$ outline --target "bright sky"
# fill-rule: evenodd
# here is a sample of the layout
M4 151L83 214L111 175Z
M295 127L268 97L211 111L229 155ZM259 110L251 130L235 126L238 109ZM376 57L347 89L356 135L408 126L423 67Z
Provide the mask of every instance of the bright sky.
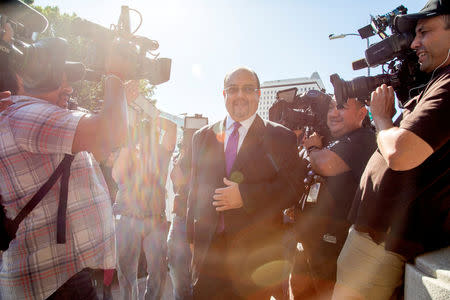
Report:
M112 23L116 24L123 4L141 12L144 18L143 23L137 34L157 40L160 45L160 56L172 58L171 80L158 86L155 95L158 108L173 114L189 114L200 113L209 118L210 122L222 119L226 114L222 93L224 75L234 67L245 65L255 70L260 78L261 82L266 81L310 76L315 70L319 73L329 93L334 91L329 79L330 74L337 73L346 80L367 74L367 70L353 71L351 65L352 61L363 58L366 45L366 41L357 36L348 36L342 39L328 40L328 34L356 33L358 29L369 24L371 15L382 15L402 4L407 7L409 13L418 12L425 4L427 0L380 0L376 1L360 0L281 0L277 1L255 0L80 0L75 1L61 0L35 0L35 4L40 6L55 5L59 7L61 12L75 13L79 16L107 27ZM140 18L136 15L131 17L135 25ZM379 37L372 37L370 43L379 42ZM379 74L380 70L372 70L371 75Z

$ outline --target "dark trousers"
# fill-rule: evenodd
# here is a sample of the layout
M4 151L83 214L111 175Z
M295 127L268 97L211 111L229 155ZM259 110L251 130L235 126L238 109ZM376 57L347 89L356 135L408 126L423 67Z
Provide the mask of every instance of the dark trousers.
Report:
M279 286L262 286L255 284L253 276L255 270L265 262L269 262L274 257L273 253L267 253L260 251L263 255L258 255L257 251L264 247L259 247L255 250L248 246L240 243L224 234L216 234L213 238L204 262L200 271L198 280L193 288L193 295L194 300L261 300L270 299L271 295L276 295L278 290L281 290ZM284 252L280 251L279 258ZM270 257L264 261L265 256ZM275 270L274 274L279 274ZM257 260L253 259L258 256Z
M90 271L88 269L84 269L73 276L56 291L47 299L50 300L98 300L97 294L92 284L91 275Z
M347 235L348 227L344 226L341 228L335 226L341 230L335 230L332 235L326 235L321 231L315 232L313 229L308 236L301 239L302 245L304 250L300 252L296 253L294 268L291 274L291 289L295 299L331 299L336 280L337 260L345 241Z
M210 247L204 261L197 281L193 288L193 298L196 300L226 300L239 299L238 295L234 294L228 267L227 266L227 239L225 234L216 234L211 242Z

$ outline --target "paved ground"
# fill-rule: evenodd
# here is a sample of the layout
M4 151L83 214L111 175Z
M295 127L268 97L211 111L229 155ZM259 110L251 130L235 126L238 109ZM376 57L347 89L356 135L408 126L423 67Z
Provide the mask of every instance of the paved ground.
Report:
M165 286L162 298L161 300L173 300L172 289L171 281L169 275L167 275ZM119 287L117 280L114 280L112 284L112 290L111 288L113 299L114 300L120 300ZM145 278L141 278L139 281L139 287L140 295L141 297L137 300L142 300L144 299L145 285ZM103 293L101 285L98 284L97 281L94 281L96 286L98 287L98 296L100 300L104 299L103 298ZM95 276L98 277L100 276Z
M162 300L173 300L172 288L171 281L169 275L167 275L165 287L163 295L161 299ZM112 292L113 300L120 300L119 287L117 280L114 280L112 286ZM145 278L141 278L139 282L140 295L143 296L138 300L143 300L143 298L145 290ZM103 300L103 294L101 289L99 286L98 291L98 296L100 300ZM273 297L271 297L271 300L277 300Z

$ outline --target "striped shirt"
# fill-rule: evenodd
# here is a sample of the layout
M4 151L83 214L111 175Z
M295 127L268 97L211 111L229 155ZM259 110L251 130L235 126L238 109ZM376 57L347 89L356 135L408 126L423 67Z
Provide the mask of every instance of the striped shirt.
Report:
M76 154L70 170L66 226L66 244L56 244L56 224L60 185L59 180L44 198L20 224L16 237L11 243L8 250L3 253L3 260L0 267L0 299L46 299L75 274L87 267L94 268L115 268L114 226L108 189L98 164L89 152L81 152ZM75 133L79 121L85 113L67 110L38 99L21 96L14 96L12 105L0 113L0 190L3 205L9 218L14 218L37 191L49 178L66 153L70 154Z

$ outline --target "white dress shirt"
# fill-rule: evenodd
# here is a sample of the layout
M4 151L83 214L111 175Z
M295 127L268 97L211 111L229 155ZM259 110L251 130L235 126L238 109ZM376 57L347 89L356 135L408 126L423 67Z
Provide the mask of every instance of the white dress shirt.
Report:
M240 126L238 130L239 134L239 138L238 145L237 153L238 153L240 149L244 139L248 131L256 117L256 113L252 115L252 116L245 120L240 122L242 126ZM225 151L228 141L229 137L233 131L234 129L234 125L235 121L232 119L230 115L227 115L226 121L225 124L225 134L224 151Z

